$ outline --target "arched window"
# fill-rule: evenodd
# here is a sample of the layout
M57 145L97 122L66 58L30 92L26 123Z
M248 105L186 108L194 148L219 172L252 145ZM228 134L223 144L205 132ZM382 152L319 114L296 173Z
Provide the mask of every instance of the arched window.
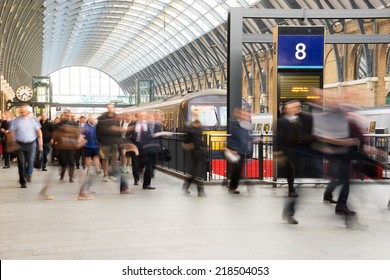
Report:
M386 103L384 104L389 105L390 105L390 92L388 92L386 96Z
M116 81L106 74L96 69L85 67L75 66L77 67L69 67L61 69L49 75L52 87L52 101L55 103L64 104L68 103L79 104L105 104L114 102L123 103L129 103L129 96L126 96Z
M367 64L365 51L362 45L360 45L357 50L356 56L355 67L355 72L354 79L357 80L366 78L368 76L367 73Z

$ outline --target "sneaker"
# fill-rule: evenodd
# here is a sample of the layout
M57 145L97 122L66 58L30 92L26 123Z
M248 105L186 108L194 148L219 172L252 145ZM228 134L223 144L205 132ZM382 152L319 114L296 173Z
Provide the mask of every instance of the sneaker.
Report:
M104 176L102 180L104 182L108 182L108 176Z
M292 216L285 216L284 218L287 222L289 224L298 224L298 221Z
M45 195L39 194L38 194L38 199L45 200L52 200L55 198L52 196Z
M120 194L132 194L135 192L131 189L126 189L128 190L121 191Z
M93 198L89 196L85 195L78 195L77 200L92 200Z

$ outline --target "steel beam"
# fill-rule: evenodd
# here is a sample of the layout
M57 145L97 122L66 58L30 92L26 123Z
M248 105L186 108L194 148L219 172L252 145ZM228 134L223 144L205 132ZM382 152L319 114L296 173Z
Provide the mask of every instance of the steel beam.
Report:
M325 44L335 44L333 43L340 44L378 44L382 43L385 44L390 43L390 34L325 34ZM242 43L273 43L273 34L242 34ZM310 26L307 27L310 28Z

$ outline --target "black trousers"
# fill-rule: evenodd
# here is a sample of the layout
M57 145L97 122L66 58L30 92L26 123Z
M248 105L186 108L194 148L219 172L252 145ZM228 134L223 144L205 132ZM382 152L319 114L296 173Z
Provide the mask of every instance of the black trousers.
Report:
M157 159L157 154L151 154L149 155L145 155L141 156L141 159L143 164L145 168L143 180L143 187L150 186L151 184L151 180L153 177L154 172Z

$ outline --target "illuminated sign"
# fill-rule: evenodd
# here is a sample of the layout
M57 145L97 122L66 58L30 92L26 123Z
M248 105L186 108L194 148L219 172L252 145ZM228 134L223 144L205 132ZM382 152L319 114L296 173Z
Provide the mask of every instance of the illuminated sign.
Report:
M286 99L297 99L301 100L304 99L308 100L319 99L323 99L314 89L322 88L322 78L320 73L294 72L289 73L278 73L278 87L280 95L279 95L281 100Z

